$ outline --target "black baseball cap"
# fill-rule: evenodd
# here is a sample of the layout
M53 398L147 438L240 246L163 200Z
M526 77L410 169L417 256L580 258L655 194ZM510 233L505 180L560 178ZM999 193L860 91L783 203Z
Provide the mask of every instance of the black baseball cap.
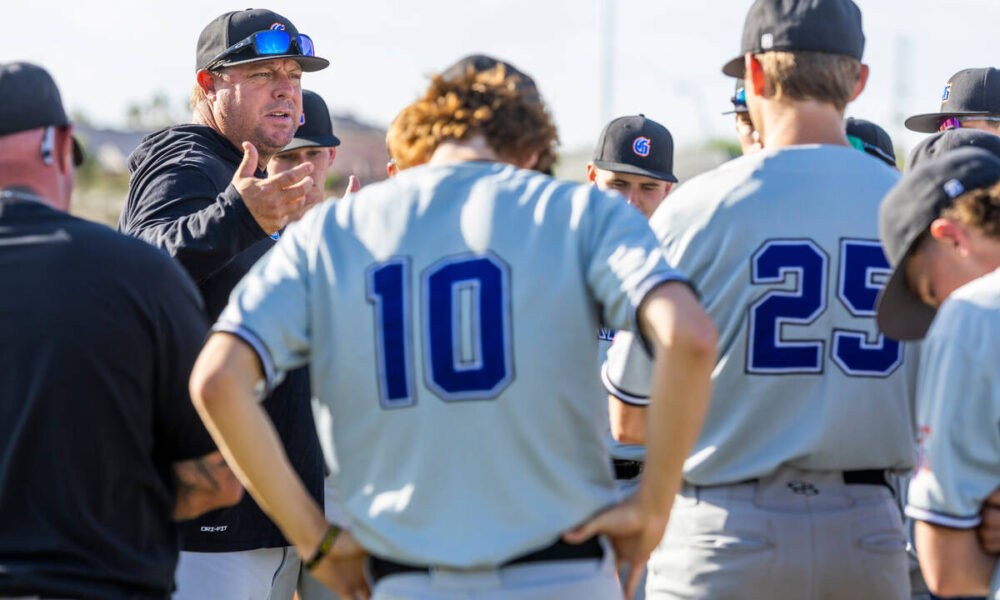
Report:
M756 54L774 51L810 51L844 55L861 60L865 43L860 9L850 0L756 0L748 12L744 26L740 55L723 65L723 73L733 77L744 78L744 57L746 53Z
M910 171L927 160L939 157L945 153L963 147L978 147L988 151L1000 158L1000 137L978 129L964 129L960 128L937 133L923 139L910 153L906 168Z
M265 9L247 9L228 12L212 20L202 31L198 40L196 60L196 72L205 69L213 60L232 46L258 32L270 30L284 30L296 41L299 32L290 20L272 11ZM301 66L303 71L310 72L326 68L329 64L328 60L315 56L304 56L293 42L287 53L272 55L258 55L251 45L241 49L216 64L221 67L284 58L295 59Z
M319 94L308 90L302 90L303 108L302 117L304 121L298 128L291 142L278 153L305 147L335 147L340 145L340 140L334 134L330 112L325 102Z
M913 131L928 133L936 133L942 120L952 117L960 118L964 116L1000 115L1000 70L989 67L964 69L954 74L945 85L941 99L940 111L936 113L929 113L910 116L904 123L905 127Z
M881 160L893 168L897 167L893 143L888 133L878 125L870 121L849 116L845 121L846 136L855 138L862 144L861 150Z
M748 112L745 96L745 81L742 79L736 79L734 94L729 101L733 104L733 109L722 113L723 115L744 113Z
M626 116L613 119L603 130L594 151L592 162L598 168L610 171L645 176L669 182L678 182L677 178L672 174L673 158L673 141L670 132L662 125L640 114L635 116Z
M63 106L59 90L50 74L43 68L35 64L24 62L0 63L0 136L51 126L62 127L71 125ZM74 163L78 166L82 164L84 157L80 143L74 136L73 141Z
M879 231L884 250L893 271L885 287L880 294L877 306L877 321L880 328L889 337L899 340L913 340L923 338L937 312L911 292L906 281L904 262L916 241L945 208L951 205L953 199L965 192L990 185L1000 180L1000 158L981 148L960 148L947 153L934 160L927 161L905 174L883 200L879 214Z
M542 101L536 84L532 77L508 62L485 54L474 54L463 57L442 71L440 75L444 80L449 81L465 76L470 68L476 73L490 70L495 68L499 65L503 65L507 76L513 75L518 77L516 88L517 92L536 103Z

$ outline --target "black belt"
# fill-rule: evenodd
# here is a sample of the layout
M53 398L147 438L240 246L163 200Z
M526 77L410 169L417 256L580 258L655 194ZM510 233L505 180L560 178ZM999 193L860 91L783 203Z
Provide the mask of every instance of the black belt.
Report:
M879 485L883 485L891 489L884 470L861 470L843 471L843 477L844 483L850 485L856 484Z
M639 476L643 470L644 462L631 460L617 459L613 459L613 466L616 480L630 480Z
M602 559L605 551L596 536L578 545L568 543L560 539L552 545L534 552L520 556L502 564L501 567L527 563L554 561L588 559ZM430 567L409 565L371 556L369 560L369 565L373 584L388 576L405 573L430 573Z

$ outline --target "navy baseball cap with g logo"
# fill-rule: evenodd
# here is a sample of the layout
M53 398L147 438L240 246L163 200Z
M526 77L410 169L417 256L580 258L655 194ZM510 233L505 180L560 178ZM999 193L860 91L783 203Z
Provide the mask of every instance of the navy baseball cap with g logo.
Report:
M980 148L968 147L950 151L933 160L928 160L904 175L883 200L879 213L879 232L886 256L894 271L879 296L877 306L877 322L881 330L890 337L899 340L914 340L924 337L935 315L935 309L924 303L909 289L905 274L905 261L919 237L952 201L964 192L988 186L1000 181L1000 160L992 153Z
M306 72L318 71L330 65L328 60L315 56L315 49L311 39L307 35L301 34L290 20L272 11L264 9L247 9L242 11L234 11L223 14L213 20L202 30L198 41L196 59L196 71L261 61L285 58L295 59Z
M740 78L744 77L744 54L757 54L774 51L808 51L844 55L861 60L865 43L860 9L850 0L757 0L748 11L744 26L740 55L726 63L722 69L724 74Z
M991 67L964 69L954 74L945 85L942 92L939 112L915 115L908 118L904 124L906 128L916 132L932 133L937 132L944 119L980 116L1000 115L1000 70Z
M640 114L635 116L620 117L611 121L603 130L594 151L592 162L598 168L610 171L645 176L669 182L678 182L672 172L673 162L673 141L670 132L662 125Z

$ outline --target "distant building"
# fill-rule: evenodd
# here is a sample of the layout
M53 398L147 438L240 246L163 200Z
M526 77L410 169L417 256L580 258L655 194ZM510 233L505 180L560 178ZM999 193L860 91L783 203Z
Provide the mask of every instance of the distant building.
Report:
M352 114L332 115L334 130L341 143L337 150L337 157L331 169L331 173L337 182L333 191L334 195L341 196L345 188L350 174L357 176L363 186L387 178L386 166L388 159L385 142L386 130L357 120Z
M109 129L100 129L84 125L76 125L74 129L81 141L86 151L87 157L96 160L100 170L110 174L122 174L127 173L127 158L148 132L144 131L128 131Z

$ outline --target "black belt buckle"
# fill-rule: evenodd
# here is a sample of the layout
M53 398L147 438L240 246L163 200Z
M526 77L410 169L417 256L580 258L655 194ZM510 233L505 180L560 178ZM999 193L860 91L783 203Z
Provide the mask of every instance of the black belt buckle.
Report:
M501 567L519 564L552 561L595 559L601 560L604 556L604 549L596 535L580 544L570 544L560 539L553 544L540 550L520 556L502 564ZM429 574L431 567L410 565L371 556L369 560L369 569L373 584L385 577L406 573L418 573Z
M627 460L621 459L613 459L613 466L616 480L630 480L639 476L642 472L644 465L642 461Z

